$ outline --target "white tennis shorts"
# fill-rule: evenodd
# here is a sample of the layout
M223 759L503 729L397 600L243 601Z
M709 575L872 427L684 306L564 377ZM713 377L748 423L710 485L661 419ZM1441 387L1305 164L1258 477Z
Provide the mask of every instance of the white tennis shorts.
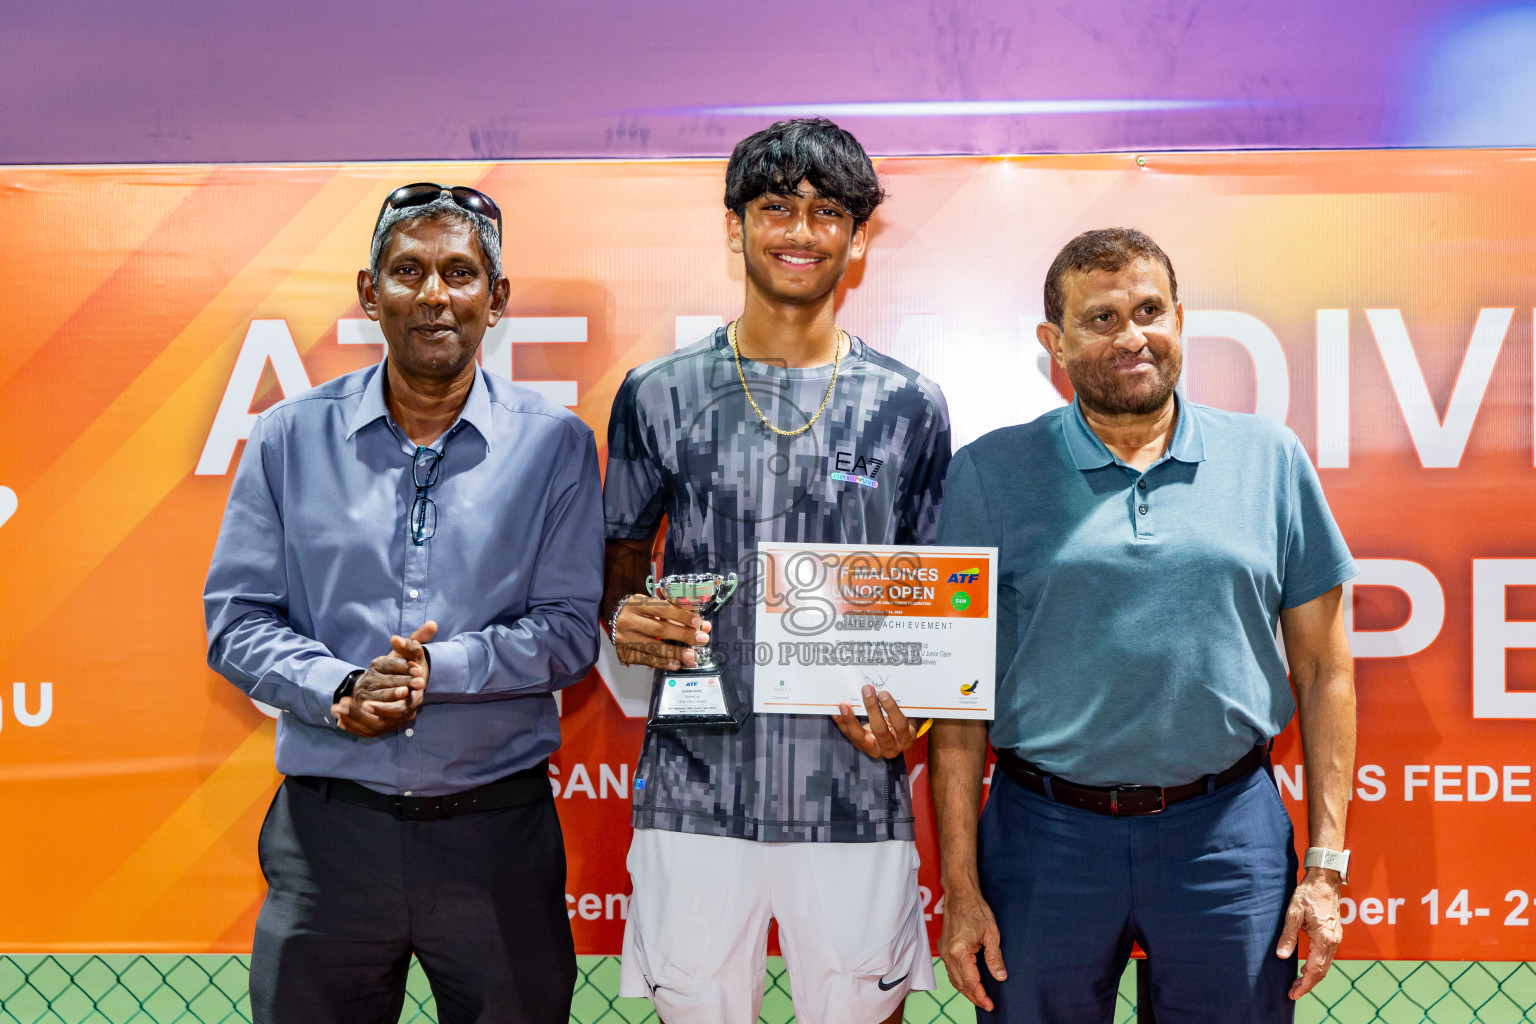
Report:
M877 1024L891 1014L909 991L934 989L934 978L918 885L918 854L912 841L853 843L766 843L653 829L635 829L627 862L633 886L624 935L620 995L649 997L666 1024L755 1024L759 1017L766 981L766 940L770 919L777 920L797 1020L802 1024Z

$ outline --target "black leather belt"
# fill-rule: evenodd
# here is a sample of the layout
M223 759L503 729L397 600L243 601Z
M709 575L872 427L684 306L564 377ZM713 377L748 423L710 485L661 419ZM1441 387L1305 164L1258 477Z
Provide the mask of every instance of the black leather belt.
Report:
M483 812L532 803L552 794L548 776L548 760L474 789L435 797L419 797L381 793L349 780L304 776L287 776L288 782L318 793L325 799L333 799L389 813L401 821L430 821L472 813Z
M1230 767L1219 773L1207 775L1190 783L1171 787L1132 786L1098 787L1079 785L1050 774L1006 749L996 750L997 766L1012 781L1055 802L1109 816L1133 816L1155 814L1174 804L1213 792L1246 776L1266 762L1269 745L1265 743L1256 746Z

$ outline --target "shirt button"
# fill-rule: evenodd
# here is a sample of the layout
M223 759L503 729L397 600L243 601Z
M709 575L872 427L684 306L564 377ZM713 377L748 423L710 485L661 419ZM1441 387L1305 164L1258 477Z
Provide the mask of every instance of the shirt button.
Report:
M405 734L407 737L411 737L415 734L413 728L408 728L405 730Z
M408 593L410 598L415 599L419 596L418 589L411 589Z
M1146 490L1146 484L1144 480L1137 482L1138 489L1142 490Z
M1144 504L1138 506L1138 512L1144 516L1148 511L1148 507Z

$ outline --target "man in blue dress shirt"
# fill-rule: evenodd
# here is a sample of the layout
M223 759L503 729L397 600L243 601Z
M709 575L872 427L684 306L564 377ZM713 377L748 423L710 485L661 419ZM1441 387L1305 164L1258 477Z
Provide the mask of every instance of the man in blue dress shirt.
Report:
M358 272L359 303L388 340L384 363L333 380L262 413L252 430L233 484L204 594L211 665L253 698L278 708L276 767L286 775L263 825L258 854L269 888L256 928L250 982L255 1022L380 1022L398 1019L412 953L426 970L443 1022L566 1022L576 973L564 892L565 852L547 775L547 759L560 740L555 691L581 679L595 659L603 550L600 480L592 431L568 410L477 368L474 353L505 308L511 288L500 266L500 213L493 201L471 188L416 184L392 192L375 227L369 269Z
M1306 453L1288 428L1260 417L1213 410L1178 397L1183 314L1171 261L1148 236L1128 228L1083 233L1063 248L1048 272L1040 340L1073 382L1077 400L1030 423L990 433L958 452L949 470L939 543L998 547L997 720L938 725L931 738L932 789L939 822L946 910L941 950L954 985L982 1009L977 1020L1055 1024L1107 1021L1133 940L1147 950L1152 1001L1158 1023L1290 1021L1295 999L1322 979L1341 936L1338 887L1348 871L1343 832L1356 742L1352 664L1343 626L1340 586L1356 572ZM1298 713L1305 762L1311 847L1299 887L1291 823L1268 771L1267 744ZM977 810L989 737L999 759L978 833ZM1311 939L1306 969L1299 979L1292 955L1302 929Z

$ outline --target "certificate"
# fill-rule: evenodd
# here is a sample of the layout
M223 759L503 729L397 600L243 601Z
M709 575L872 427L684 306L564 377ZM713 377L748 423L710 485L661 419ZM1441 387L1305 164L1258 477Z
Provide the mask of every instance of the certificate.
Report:
M839 702L848 702L856 712L863 712L861 689L866 684L891 693L908 716L991 720L994 715L995 664L996 548L912 547L767 542L759 545L755 617L754 710L759 713L836 713Z

